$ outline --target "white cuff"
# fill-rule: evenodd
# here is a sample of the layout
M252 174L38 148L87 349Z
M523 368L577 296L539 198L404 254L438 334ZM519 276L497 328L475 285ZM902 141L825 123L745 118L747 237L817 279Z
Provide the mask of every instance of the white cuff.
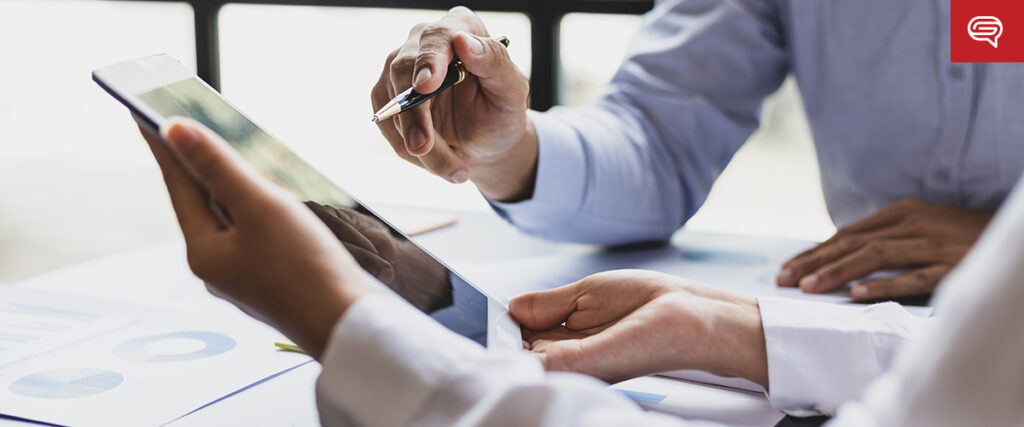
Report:
M920 327L927 321L911 314L898 304L889 302L867 306L847 306L771 297L758 297L765 337L769 379L769 399L774 407L795 415L807 415L814 412L830 414L843 402L856 398L874 378L889 368L895 351L906 341L918 335Z
M408 425L436 388L448 380L458 362L485 350L474 342L450 332L394 294L383 292L361 298L348 309L335 327L322 358L323 370L317 383L317 398L322 425Z
M538 139L538 158L537 173L533 196L529 200L513 203L504 203L488 200L493 207L504 219L525 230L539 230L558 226L559 221L570 219L580 209L585 191L586 175L585 155L581 139L576 130L565 121L556 117L551 113L541 113L530 110L528 115L536 130Z

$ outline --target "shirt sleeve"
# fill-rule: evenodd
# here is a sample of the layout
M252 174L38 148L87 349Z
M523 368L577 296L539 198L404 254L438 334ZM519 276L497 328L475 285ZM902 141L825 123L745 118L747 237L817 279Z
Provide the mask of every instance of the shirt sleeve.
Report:
M761 101L778 88L788 71L788 60L779 26L775 1L660 0L646 16L641 30L632 41L626 59L602 97L594 105L580 108L554 108L546 113L530 113L530 119L537 130L539 147L537 176L533 198L519 203L491 203L497 213L525 232L551 239L606 245L666 239L700 208L717 176L758 125Z
M1024 418L1024 386L1024 326L1024 287L1021 280L1024 275L1024 188L1020 183L968 255L944 280L934 298L937 316L921 337L901 351L892 368L869 387L861 399L842 405L831 426L1019 426Z
M896 351L906 343L919 336L932 319L919 317L892 302L863 306L847 306L773 297L758 297L765 338L770 388L768 396L772 406L793 415L804 416L820 413L832 414L839 405L859 397L870 382L890 368Z
M353 304L335 327L323 358L323 370L317 384L317 399L322 425L327 426L350 425L383 426L433 425L602 426L637 425L662 426L698 426L667 415L644 411L629 399L609 389L601 381L572 373L546 373L538 360L524 353L489 350L449 331L403 301L387 292L362 298Z

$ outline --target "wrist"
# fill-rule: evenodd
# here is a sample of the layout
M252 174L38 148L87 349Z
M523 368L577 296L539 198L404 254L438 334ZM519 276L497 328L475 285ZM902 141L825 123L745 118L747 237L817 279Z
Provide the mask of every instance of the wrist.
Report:
M531 121L527 119L522 133L509 149L504 152L472 165L472 181L486 198L500 202L516 202L528 199L532 197L536 179L539 149L537 133Z
M372 283L370 277L361 271L356 270L338 278L339 283L324 287L324 291L315 296L308 294L309 298L292 298L282 299L280 307L287 310L279 310L278 315L280 321L274 322L280 331L315 359L319 360L326 348L334 328L351 306L361 298L381 290Z
M713 319L709 337L713 356L711 357L708 371L720 376L745 378L768 389L768 376L767 359L764 334L758 303L754 298L739 298L735 301L724 302Z

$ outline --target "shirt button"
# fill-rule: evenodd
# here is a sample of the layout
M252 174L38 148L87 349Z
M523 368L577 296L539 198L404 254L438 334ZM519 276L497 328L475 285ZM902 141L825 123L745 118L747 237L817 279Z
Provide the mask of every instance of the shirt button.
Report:
M955 80L959 80L963 78L963 70L962 66L956 65L951 65L948 69L948 73L949 77Z
M950 178L949 173L949 169L945 168L940 168L935 170L933 174L934 178L941 182L948 183Z

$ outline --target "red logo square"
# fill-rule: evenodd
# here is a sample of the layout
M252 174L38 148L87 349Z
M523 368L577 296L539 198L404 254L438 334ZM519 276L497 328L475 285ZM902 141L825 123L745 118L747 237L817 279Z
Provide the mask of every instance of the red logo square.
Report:
M950 34L951 38L951 62L1024 62L1024 1L1018 0L951 0Z

